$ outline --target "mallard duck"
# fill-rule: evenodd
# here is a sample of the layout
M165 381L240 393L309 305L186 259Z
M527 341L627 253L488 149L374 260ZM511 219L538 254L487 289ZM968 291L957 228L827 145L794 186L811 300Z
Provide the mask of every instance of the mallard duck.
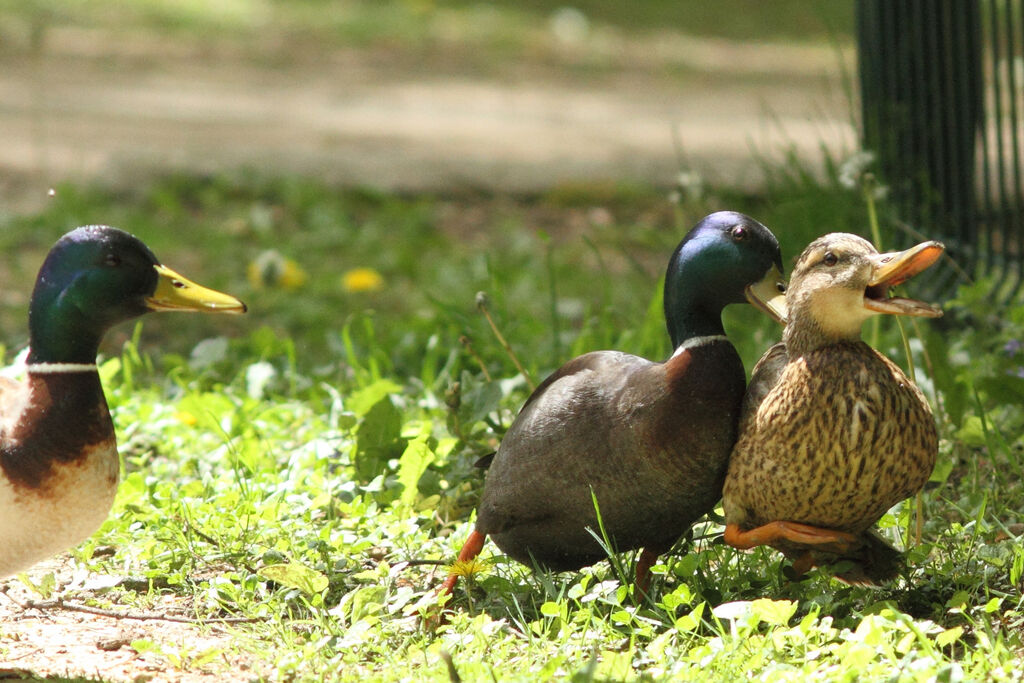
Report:
M674 352L666 362L655 362L616 351L594 351L567 362L533 391L491 458L475 526L458 557L463 562L479 554L488 535L502 551L519 562L558 571L578 569L607 557L595 534L601 533L594 502L612 547L619 551L644 548L635 570L638 588L646 590L649 567L701 516L712 509L719 498L729 452L734 442L746 377L740 357L726 337L720 316L725 305L749 301L771 314L782 303L784 288L780 250L776 238L765 226L742 214L721 211L705 217L687 234L670 258L664 286L664 312ZM453 572L441 590L449 593L458 578Z
M877 584L896 575L901 555L871 529L889 508L922 489L935 464L938 439L932 412L922 392L898 366L860 340L862 323L876 314L939 317L942 309L918 301L888 297L889 289L932 265L943 252L943 244L928 241L905 251L879 254L869 242L853 234L833 233L813 241L797 260L787 292L788 323L781 342L769 350L755 367L744 403L739 439L732 453L723 492L727 543L740 549L769 544L793 559L797 575L819 564L850 559L853 568L836 576L853 584Z
M30 341L25 381L5 380L0 385L0 576L7 576L86 539L105 520L113 501L120 475L114 429L95 364L100 339L111 326L151 311L195 311L243 313L246 305L233 297L199 286L159 263L149 248L135 237L109 226L86 226L66 234L52 248L41 267L30 302L29 319Z

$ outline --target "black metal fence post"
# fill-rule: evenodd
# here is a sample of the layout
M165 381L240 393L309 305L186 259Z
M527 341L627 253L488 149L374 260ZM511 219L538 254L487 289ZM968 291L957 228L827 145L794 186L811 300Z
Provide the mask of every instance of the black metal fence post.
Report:
M920 233L944 240L957 263L971 276L993 276L1001 298L1014 299L1024 284L1024 30L1024 0L858 0L857 13L864 147L877 152L880 179L889 186L897 215ZM959 279L951 268L939 284L946 287Z

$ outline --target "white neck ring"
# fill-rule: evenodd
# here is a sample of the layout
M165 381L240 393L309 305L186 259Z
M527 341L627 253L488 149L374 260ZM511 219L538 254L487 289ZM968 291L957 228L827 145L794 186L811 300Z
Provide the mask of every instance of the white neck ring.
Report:
M676 349L672 355L673 357L686 350L712 343L723 341L728 342L728 338L724 335L709 335L690 338L685 341Z
M96 364L77 363L34 363L27 366L27 370L29 374L62 374L84 372L96 372L97 368Z

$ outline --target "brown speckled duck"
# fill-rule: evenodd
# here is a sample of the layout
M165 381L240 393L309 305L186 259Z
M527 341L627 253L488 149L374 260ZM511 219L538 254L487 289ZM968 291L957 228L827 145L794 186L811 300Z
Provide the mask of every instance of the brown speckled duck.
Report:
M543 382L528 399L490 463L475 528L459 554L462 562L477 556L489 535L503 552L523 563L560 571L574 570L605 558L607 554L593 535L600 532L594 502L596 498L606 533L617 551L644 548L636 567L638 587L645 589L650 564L718 501L729 453L734 442L746 377L739 355L725 336L720 316L725 305L750 301L770 312L782 303L781 255L776 239L766 227L741 213L719 212L705 218L689 232L671 257L665 280L664 310L674 352L666 362L655 362L616 351L592 352L570 361ZM450 592L457 578L453 572L441 592Z
M798 575L816 565L850 559L854 567L837 577L852 584L875 584L890 579L899 571L901 555L871 529L890 507L920 490L928 480L936 459L938 438L933 416L925 397L898 366L860 340L862 323L876 314L939 317L942 310L919 301L888 297L888 289L932 265L944 250L939 242L927 242L902 252L879 254L869 242L853 234L835 233L817 239L805 249L794 269L787 293L788 323L781 342L769 350L756 365L744 403L739 439L732 454L723 493L727 543L740 549L769 544L794 559L794 569Z
M38 274L29 309L30 346L25 381L0 380L0 577L10 575L86 539L106 518L117 490L119 463L114 430L95 362L100 339L111 326L151 311L195 311L244 313L245 305L233 297L199 286L159 263L148 247L128 233L106 226L84 226L65 235L51 249Z

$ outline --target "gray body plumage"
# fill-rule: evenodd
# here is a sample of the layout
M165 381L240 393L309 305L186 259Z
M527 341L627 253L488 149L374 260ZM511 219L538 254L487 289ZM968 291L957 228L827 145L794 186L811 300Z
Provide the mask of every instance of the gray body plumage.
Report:
M576 569L604 558L605 553L588 529L599 533L594 497L615 551L644 547L659 553L668 549L696 519L711 509L719 498L728 456L736 435L736 422L744 388L744 370L735 350L724 337L716 337L689 348L684 348L663 364L617 352L595 352L572 360L536 391L506 435L490 467L478 515L477 530L490 536L505 553L526 564L536 563L554 570Z

